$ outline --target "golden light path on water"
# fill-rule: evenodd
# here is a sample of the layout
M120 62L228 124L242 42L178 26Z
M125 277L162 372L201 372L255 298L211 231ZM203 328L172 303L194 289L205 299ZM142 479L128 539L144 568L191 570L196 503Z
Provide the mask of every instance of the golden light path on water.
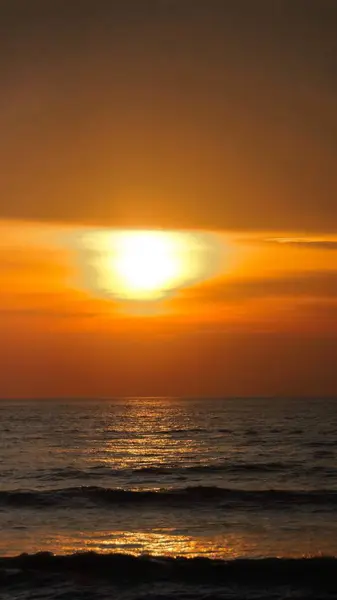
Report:
M132 301L156 301L180 288L205 280L217 272L221 259L221 248L217 236L212 233L151 230L87 230L76 235L76 249L82 285L97 295Z
M100 553L108 553L131 554L137 556L144 555L174 557L181 556L188 557L207 556L211 558L236 558L243 555L250 555L253 549L258 546L258 540L245 539L245 535L239 536L234 535L210 537L205 536L195 537L177 532L169 528L158 528L157 530L145 531L127 531L95 532L81 539L57 535L50 539L50 550L56 553L69 554L78 551L85 552L92 551ZM49 544L46 538L45 543Z
M263 535L262 531L251 532L248 527L240 532L229 532L216 535L212 534L208 535L188 535L173 528L162 527L132 531L114 529L90 530L89 528L81 531L65 532L47 527L41 525L34 533L25 537L14 534L10 542L0 541L1 556L14 556L22 552L33 553L44 551L64 555L72 554L78 552L96 552L100 554L109 554L113 553L140 556L148 555L155 557L181 557L190 558L202 556L215 559L256 558L273 555L274 549L273 543L268 535ZM300 558L304 556L312 556L310 544L303 544L298 548L295 534L290 539L280 538L277 557ZM333 544L333 536L330 540L326 540L327 556Z

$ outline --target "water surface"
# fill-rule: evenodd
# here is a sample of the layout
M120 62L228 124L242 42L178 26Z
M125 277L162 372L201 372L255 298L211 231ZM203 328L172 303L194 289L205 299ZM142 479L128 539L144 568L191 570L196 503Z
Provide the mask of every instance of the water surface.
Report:
M0 405L0 528L0 556L49 550L56 553L71 553L81 550L176 556L203 556L218 558L320 555L337 555L337 404L334 400L228 399L206 399L190 400L165 398L127 399L80 401L2 401Z

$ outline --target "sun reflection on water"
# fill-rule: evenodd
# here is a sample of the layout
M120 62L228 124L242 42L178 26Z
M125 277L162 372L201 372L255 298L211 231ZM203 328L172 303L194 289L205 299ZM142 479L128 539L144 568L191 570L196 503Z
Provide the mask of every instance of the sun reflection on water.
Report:
M204 456L206 461L209 448L203 436L196 436L195 432L188 433L190 423L185 416L183 421L177 418L177 414L168 407L163 410L163 405L146 403L142 406L138 404L126 403L123 415L120 415L118 423L111 417L111 424L106 425L104 438L100 440L99 449L93 453L91 459L94 464L98 462L105 466L109 466L113 469L127 469L140 472L144 469L152 470L153 466L157 469L195 463L197 457L200 465L200 457Z
M149 531L124 531L96 532L79 535L64 535L59 533L52 537L46 537L43 545L45 550L58 554L71 554L75 552L96 552L102 554L114 553L141 556L147 555L157 557L182 557L191 558L203 556L220 559L227 559L251 555L256 547L253 540L246 539L244 535L242 536L195 537L178 533L168 528ZM37 548L41 548L41 544L37 543ZM32 547L30 542L30 551L34 551Z
M91 550L99 552L109 552L114 551L120 553L139 555L148 554L152 556L164 556L171 557L182 556L189 557L206 556L215 558L226 557L236 557L243 553L240 546L235 548L233 541L222 539L195 537L180 534L168 529L149 532L114 532L108 539L102 540L91 540L87 542Z
M101 554L120 554L140 556L166 557L170 558L181 557L188 558L203 557L227 560L239 558L258 558L275 555L273 540L258 532L245 531L233 533L209 535L187 535L178 530L169 528L153 528L149 530L126 531L120 530L102 530L68 531L64 533L59 530L54 531L42 527L37 529L33 535L22 536L16 541L16 535L12 535L10 542L4 538L0 542L1 556L17 555L23 552L36 553L42 550L60 555L67 555L80 552L95 552ZM291 538L279 538L277 557L299 558L304 556L317 555L317 551L313 553L310 543L298 545L295 536ZM329 552L329 542L333 548L333 540L327 540L327 547L323 554L328 555L334 553Z

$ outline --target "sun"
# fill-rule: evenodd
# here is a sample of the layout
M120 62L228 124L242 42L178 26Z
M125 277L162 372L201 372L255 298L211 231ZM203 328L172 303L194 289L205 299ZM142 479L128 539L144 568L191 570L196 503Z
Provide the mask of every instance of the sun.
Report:
M155 301L182 287L205 278L213 268L212 257L214 258L214 240L202 233L190 232L151 230L90 230L82 233L79 239L79 252L81 271L85 286L104 297L114 297L120 300L143 301Z
M153 297L169 287L181 276L183 267L174 238L157 232L135 232L123 235L118 239L117 252L113 259L113 268L120 284L132 294L149 295Z

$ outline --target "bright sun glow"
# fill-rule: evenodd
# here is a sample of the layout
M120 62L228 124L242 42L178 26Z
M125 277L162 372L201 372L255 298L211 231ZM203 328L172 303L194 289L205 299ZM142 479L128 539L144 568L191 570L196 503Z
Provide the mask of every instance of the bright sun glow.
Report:
M103 230L85 232L81 237L81 257L82 269L86 278L86 284L104 296L114 296L120 299L131 300L158 300L173 290L204 278L210 271L212 266L209 251L214 249L209 237L201 233L194 233L159 231L112 231Z
M118 239L117 252L112 261L119 284L132 294L149 295L153 297L170 287L182 276L184 265L178 251L179 247L175 238L155 232L137 232L129 234L124 234Z

